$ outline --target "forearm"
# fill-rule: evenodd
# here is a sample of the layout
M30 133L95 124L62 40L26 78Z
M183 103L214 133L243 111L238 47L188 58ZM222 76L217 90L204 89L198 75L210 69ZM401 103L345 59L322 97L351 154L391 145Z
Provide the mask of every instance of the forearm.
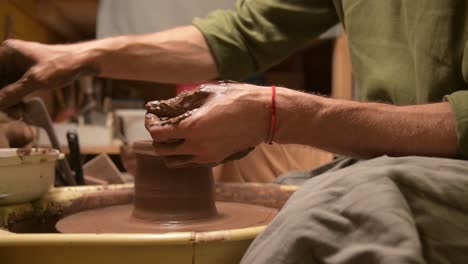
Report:
M280 143L294 143L310 145L339 154L361 157L371 157L385 154L394 156L411 155L454 157L457 153L457 141L455 121L449 103L442 103L408 106L398 106L376 103L365 103L331 99L287 90L279 93L278 104L278 126L276 141Z
M129 36L120 36L94 41L75 44L67 46L86 56L86 63L91 64L99 76L120 79L132 79L172 83L209 80L217 77L218 73L215 62L201 32L193 26L186 26L152 34Z

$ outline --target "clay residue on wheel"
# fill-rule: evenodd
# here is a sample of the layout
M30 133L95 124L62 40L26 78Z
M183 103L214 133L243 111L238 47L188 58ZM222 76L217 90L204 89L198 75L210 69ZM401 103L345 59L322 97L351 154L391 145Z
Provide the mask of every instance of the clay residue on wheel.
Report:
M148 102L145 107L147 111L145 125L149 127L157 125L160 126L176 124L191 115L194 111L202 106L213 93L197 89L189 92L184 92L173 98L166 100L160 100Z

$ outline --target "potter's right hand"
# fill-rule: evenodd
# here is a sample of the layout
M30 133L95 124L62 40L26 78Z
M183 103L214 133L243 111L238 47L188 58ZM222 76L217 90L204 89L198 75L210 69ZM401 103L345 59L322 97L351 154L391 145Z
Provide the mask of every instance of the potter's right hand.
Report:
M268 87L262 87L245 84L222 83L218 84L202 85L198 91L191 92L166 101L150 102L147 106L148 111L146 125L154 141L153 145L155 153L164 157L166 164L170 167L190 166L196 164L210 165L217 164L230 159L239 158L264 140L269 127L271 91Z
M16 40L6 40L0 47L0 109L4 109L14 105L21 101L22 98L31 92L42 89L51 89L64 87L83 74L88 74L93 72L92 67L87 65L85 57L78 52L65 45L48 45L32 42Z

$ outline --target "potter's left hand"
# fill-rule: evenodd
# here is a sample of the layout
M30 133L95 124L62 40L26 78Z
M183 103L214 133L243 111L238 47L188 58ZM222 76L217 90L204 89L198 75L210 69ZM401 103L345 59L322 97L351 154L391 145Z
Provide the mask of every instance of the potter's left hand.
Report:
M166 164L170 167L184 166L194 164L217 164L234 154L239 153L252 148L265 140L269 129L271 100L271 88L245 84L229 83L202 85L198 91L184 95L165 101L147 103L148 112L146 125L154 141L155 152L164 157ZM164 116L169 116L169 118L160 118Z

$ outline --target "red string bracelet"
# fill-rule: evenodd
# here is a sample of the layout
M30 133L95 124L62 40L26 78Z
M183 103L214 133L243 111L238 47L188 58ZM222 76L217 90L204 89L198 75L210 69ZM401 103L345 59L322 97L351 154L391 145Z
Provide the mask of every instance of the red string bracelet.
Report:
M269 131L267 137L265 141L266 144L273 144L273 139L275 134L276 124L276 103L275 105L276 86L274 85L272 86L271 87L272 96L271 103L271 118Z

